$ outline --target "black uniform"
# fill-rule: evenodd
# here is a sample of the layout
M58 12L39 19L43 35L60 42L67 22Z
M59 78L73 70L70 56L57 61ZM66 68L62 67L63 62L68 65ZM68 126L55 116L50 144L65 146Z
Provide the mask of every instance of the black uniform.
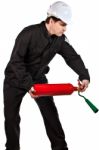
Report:
M65 60L69 67L70 67L79 75L79 79L81 80L86 79L90 80L89 74L81 58L75 51L71 45L67 42L66 43L66 39L65 35L60 36L62 37L58 37L55 35L49 36L48 32L45 26L45 22L36 25L32 25L23 29L16 39L15 45L9 62L5 70L4 91L4 104L5 124L5 128L7 140L6 145L7 150L18 150L20 149L19 142L19 134L20 130L19 125L20 119L19 112L20 106L22 99L26 93L27 92L28 92L34 83L46 83L48 82L46 78L45 74L48 73L49 69L48 65L55 55L56 54L60 54ZM41 97L36 100L37 103L39 107L44 120L45 125L47 133L48 136L51 142L51 144L52 150L67 150L67 145L65 141L65 138L63 130L59 120L58 114L53 99L54 98L49 96L47 97Z

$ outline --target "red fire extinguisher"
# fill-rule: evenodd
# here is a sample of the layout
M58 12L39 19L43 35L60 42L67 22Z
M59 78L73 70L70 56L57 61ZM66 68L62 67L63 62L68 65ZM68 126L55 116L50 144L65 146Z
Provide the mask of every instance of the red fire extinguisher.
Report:
M69 95L73 93L73 92L78 90L78 88L69 83L65 83L67 84L34 84L34 86L33 86L35 90L35 94L34 92L35 95L44 96L49 96L64 95Z
M67 84L34 84L33 87L35 91L36 92L33 92L34 95L43 96L49 96L64 95L69 95L73 93L74 91L78 91L78 95L84 98L85 101L88 105L93 111L93 112L97 113L95 112L98 112L98 108L89 100L85 97L80 94L79 89L78 87L74 86L70 83L65 83Z

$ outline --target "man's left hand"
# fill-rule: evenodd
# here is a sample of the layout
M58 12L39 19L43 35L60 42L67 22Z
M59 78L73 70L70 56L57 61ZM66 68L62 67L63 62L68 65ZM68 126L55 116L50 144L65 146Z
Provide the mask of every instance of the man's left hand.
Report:
M81 81L79 79L78 82L78 88L80 92L83 92L88 88L89 82L90 81L85 79Z

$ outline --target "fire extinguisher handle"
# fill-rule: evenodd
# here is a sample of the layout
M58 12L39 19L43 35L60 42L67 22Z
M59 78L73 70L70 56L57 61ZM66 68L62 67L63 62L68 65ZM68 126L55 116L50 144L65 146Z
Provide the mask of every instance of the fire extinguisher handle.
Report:
M97 113L99 110L91 101L84 96L80 94L79 90L78 93L78 95L81 97L83 97L88 106L92 109L94 113Z

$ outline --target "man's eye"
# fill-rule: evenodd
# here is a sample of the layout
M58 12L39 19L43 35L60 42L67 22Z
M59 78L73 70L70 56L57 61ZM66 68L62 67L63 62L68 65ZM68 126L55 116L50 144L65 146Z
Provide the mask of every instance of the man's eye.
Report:
M66 26L66 24L64 23L60 23L61 26Z

